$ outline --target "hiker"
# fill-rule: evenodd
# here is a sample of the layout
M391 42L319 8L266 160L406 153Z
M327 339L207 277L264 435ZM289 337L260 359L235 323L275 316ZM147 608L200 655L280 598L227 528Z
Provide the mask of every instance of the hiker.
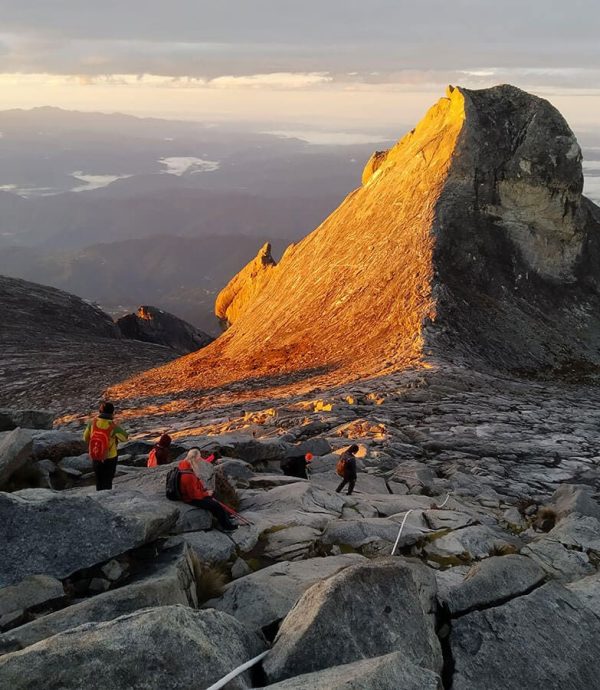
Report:
M172 438L167 434L163 434L150 452L148 458L147 467L154 467L167 464L169 463L170 449Z
M336 471L342 477L342 481L336 489L336 493L340 493L347 483L348 487L347 495L351 495L354 489L357 477L356 460L355 455L359 449L357 445L351 445L340 457L337 464Z
M288 457L281 461L280 466L284 474L284 475L303 479L307 479L307 465L312 459L312 454L308 453L307 454ZM310 455L310 461L308 458Z
M84 441L88 442L88 452L91 459L96 479L96 491L112 489L112 483L116 471L118 455L118 443L126 441L128 436L125 430L113 422L114 407L112 403L105 401L100 404L98 416L88 422L83 434Z
M237 526L232 520L225 507L213 497L213 492L208 490L200 477L196 474L196 468L200 469L205 462L201 456L201 452L195 448L188 452L187 456L177 465L180 472L179 489L182 502L207 510L214 515L224 532L230 532L236 530Z

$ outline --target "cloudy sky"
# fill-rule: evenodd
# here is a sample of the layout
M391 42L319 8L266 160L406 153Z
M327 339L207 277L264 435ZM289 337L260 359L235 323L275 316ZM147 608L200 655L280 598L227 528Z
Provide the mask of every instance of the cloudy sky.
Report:
M579 130L600 127L600 2L594 0L281 0L21 0L0 0L0 108L49 106L210 120L248 120L310 124L315 126L384 127L414 122L449 83L477 88L507 81L550 98Z

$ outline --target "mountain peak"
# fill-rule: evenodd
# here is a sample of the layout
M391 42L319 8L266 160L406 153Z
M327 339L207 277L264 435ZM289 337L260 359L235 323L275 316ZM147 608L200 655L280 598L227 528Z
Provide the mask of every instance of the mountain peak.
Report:
M191 357L140 377L132 386L186 388L198 377L221 383L245 377L288 373L294 377L319 373L320 381L337 382L445 360L516 370L553 370L578 362L598 365L600 299L597 280L600 264L598 208L582 196L581 153L575 137L560 113L548 102L508 85L474 91L452 86L415 127L387 152L377 152L367 164L362 184L312 234L287 250L278 265L261 263L260 255L231 281L217 302L217 311L233 325L214 345ZM226 312L241 294L243 307L230 319Z

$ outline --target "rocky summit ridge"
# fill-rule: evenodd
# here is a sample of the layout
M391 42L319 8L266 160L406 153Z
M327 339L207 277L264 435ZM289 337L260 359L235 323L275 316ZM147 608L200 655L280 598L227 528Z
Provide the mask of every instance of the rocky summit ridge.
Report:
M600 302L598 278L600 271L600 209L582 195L581 149L564 119L550 103L509 85L476 91L451 87L416 127L388 151L375 153L366 166L362 183L312 234L286 250L277 266L265 249L224 289L217 302L217 315L232 325L215 343L193 356L144 375L121 390L126 396L138 391L165 391L223 384L237 379L304 372L316 382L341 382L443 361L521 373L595 368L600 360Z
M0 410L0 543L8 545L0 561L0 687L205 689L257 655L267 655L225 687L285 690L502 690L521 688L585 690L598 686L600 626L600 391L596 379L597 209L581 196L581 157L571 132L552 106L509 86L478 92L453 89L417 127L388 152L376 153L365 168L364 182L320 228L274 263L266 249L222 292L221 312L231 327L210 347L117 386L117 418L131 434L121 448L114 491L93 493L90 462L81 439L85 408L49 431L51 416L35 410ZM146 468L147 453L165 430L173 437L171 459L175 462L193 447L216 450L222 456L217 472L226 478L244 523L230 535L214 529L208 512L164 498L165 477L171 466ZM338 456L351 444L358 445L356 491L336 493ZM282 465L312 453L308 478L283 475Z

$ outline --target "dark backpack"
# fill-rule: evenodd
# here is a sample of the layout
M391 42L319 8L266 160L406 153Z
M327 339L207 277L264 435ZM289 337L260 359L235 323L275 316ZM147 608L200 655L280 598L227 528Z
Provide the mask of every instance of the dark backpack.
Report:
M179 467L174 467L168 471L166 477L165 492L167 499L174 501L181 501L180 482L180 476L183 474L193 474L193 472L189 470L180 470Z

